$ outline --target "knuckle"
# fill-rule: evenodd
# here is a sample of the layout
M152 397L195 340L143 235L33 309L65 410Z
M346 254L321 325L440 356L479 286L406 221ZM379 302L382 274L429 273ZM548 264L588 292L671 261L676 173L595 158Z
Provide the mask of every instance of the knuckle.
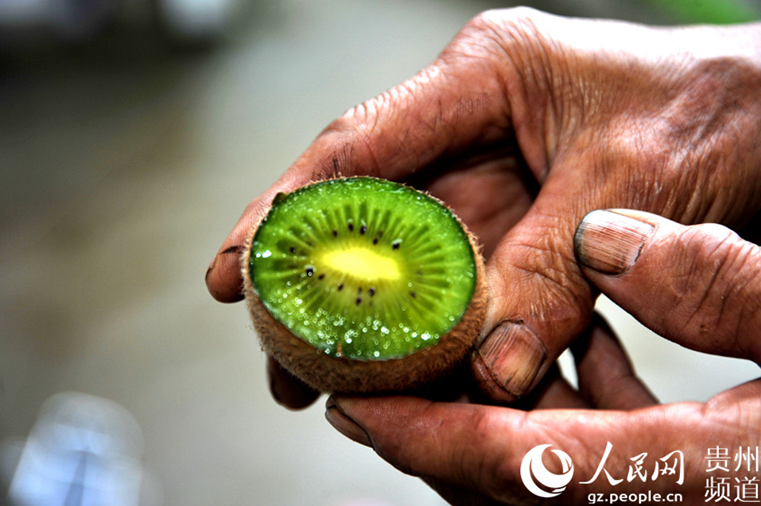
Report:
M759 439L761 434L761 400L752 390L749 396L746 392L750 383L731 390L723 392L708 400L702 408L701 413L703 419L711 421L716 430L725 431L734 438L738 446L742 446Z
M333 135L344 136L350 136L362 132L367 133L368 127L372 128L372 126L377 124L382 110L390 105L391 90L371 99L358 104L348 109L339 117L335 119L320 133L320 137L324 137Z
M376 98L357 105L348 110L341 116L335 119L322 130L311 147L319 153L316 161L311 168L313 180L330 179L343 176L360 175L379 176L381 171L375 159L371 137L374 129L381 117L385 98Z
M719 289L725 289L727 284L732 282L734 277L738 275L737 267L741 265L747 252L743 247L743 242L735 232L725 226L717 224L704 224L690 227L678 236L679 247L693 256L687 264L689 268L687 282L691 279L699 283L702 292L709 292Z
M539 12L529 7L515 7L504 9L491 9L483 11L469 21L465 28L471 28L480 31L490 31L496 28L504 27L505 23L510 21L514 22L531 19L534 13Z
M505 286L503 280L508 279L520 286L519 292L525 294L523 300L528 301L526 316L539 321L570 321L585 320L591 316L592 308L591 290L579 268L572 251L565 248L567 235L562 232L564 224L554 225L555 221L549 221L532 229L530 237L517 238L506 244L496 253L495 264L497 274L494 285L498 287L504 286L505 292L494 293L495 297L513 298L516 286Z
M471 484L477 487L488 497L499 500L514 499L514 493L515 485L520 479L516 471L516 464L507 453L502 451L492 452L480 452L478 448L483 448L483 445L476 444L467 446L468 451L480 453L464 459L464 463L478 462L478 469L467 468L468 475L478 478L478 483ZM494 416L492 411L480 410L474 420L475 434L485 435L497 433L501 433L505 428L499 423L499 418ZM464 467L470 467L467 463Z
M442 56L465 56L470 59L474 56L486 57L502 62L506 56L510 59L517 59L518 49L526 45L529 41L538 39L540 32L537 25L542 15L540 11L527 7L514 7L516 8L487 10L470 19L444 52Z
M543 15L542 11L526 6L518 6L516 7L501 9L492 9L484 11L472 19L469 24L477 28L485 28L489 29L498 28L502 29L512 26L520 28L535 27Z
M586 140L585 148L595 155L599 163L595 164L594 175L607 192L619 199L624 198L626 207L638 209L648 209L657 212L666 206L666 201L670 198L667 190L673 186L671 177L667 170L669 153L647 124L630 121L622 121L618 123L613 122L610 128L603 132L592 132ZM624 186L630 190L624 194L619 191Z
M754 312L759 309L758 296L746 289L759 274L760 260L757 247L743 240L731 229L719 224L702 224L684 228L677 236L678 250L683 252L683 258L678 259L684 267L676 278L675 293L683 310L675 314L685 316L684 330L707 340L722 339L734 346L738 332L749 310Z

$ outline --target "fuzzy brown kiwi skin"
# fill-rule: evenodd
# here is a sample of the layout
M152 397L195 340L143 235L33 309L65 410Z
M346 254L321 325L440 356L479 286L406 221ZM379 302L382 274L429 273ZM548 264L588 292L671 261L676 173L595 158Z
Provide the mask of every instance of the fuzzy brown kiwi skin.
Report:
M417 389L445 376L459 366L474 349L483 325L488 301L488 288L485 275L484 261L474 237L461 222L473 250L476 267L476 285L471 302L460 321L434 345L401 358L380 360L359 360L328 355L293 334L281 323L275 319L260 300L251 279L249 265L252 244L258 225L248 235L241 261L245 297L255 330L264 350L275 358L282 366L315 390L327 393L354 393L358 394L396 392Z

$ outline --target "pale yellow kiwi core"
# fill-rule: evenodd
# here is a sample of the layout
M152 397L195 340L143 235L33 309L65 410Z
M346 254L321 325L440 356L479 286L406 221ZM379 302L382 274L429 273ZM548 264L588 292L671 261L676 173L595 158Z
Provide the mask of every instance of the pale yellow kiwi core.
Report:
M372 282L382 280L395 280L401 277L397 262L393 259L370 250L366 247L350 247L343 249L326 251L321 258L321 263L348 276Z

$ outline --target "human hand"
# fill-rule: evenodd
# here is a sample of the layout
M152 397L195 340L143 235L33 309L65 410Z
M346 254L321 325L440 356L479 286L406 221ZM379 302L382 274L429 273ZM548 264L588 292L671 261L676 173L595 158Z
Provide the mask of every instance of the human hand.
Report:
M757 500L759 465L757 454L761 437L761 378L721 393L704 404L694 402L659 405L632 372L628 360L608 328L598 320L589 332L572 347L578 375L579 390L574 390L558 376L548 376L536 397L536 409L530 411L463 403L439 403L414 397L354 398L335 396L328 399L327 419L343 434L370 447L400 470L421 477L453 504L524 504L542 500L528 490L521 476L522 460L532 448L547 444L568 454L574 470L565 482L567 490L553 494L564 504L612 503L614 497L627 502L677 502L696 505L719 501L724 493L728 500ZM746 358L761 364L761 248L744 240L725 227L713 224L686 227L655 215L633 211L594 211L585 217L576 234L576 253L585 275L610 298L656 332L687 347L710 353ZM540 493L552 495L552 487L539 487ZM550 472L561 474L558 466Z
M483 389L496 400L509 403L535 387L560 353L589 326L596 293L578 267L570 244L576 224L591 209L616 207L644 209L684 223L711 221L738 226L759 210L761 181L761 102L756 91L761 88L760 26L675 29L651 28L623 23L561 18L525 9L486 12L469 23L432 64L410 80L351 110L328 126L298 160L272 187L248 206L207 271L208 290L221 302L241 300L240 253L249 230L265 214L276 192L288 192L312 180L362 174L403 181L426 190L448 203L480 240L486 258L491 295L483 340L472 358L473 373ZM317 397L270 360L270 380L273 393L287 407L303 407Z

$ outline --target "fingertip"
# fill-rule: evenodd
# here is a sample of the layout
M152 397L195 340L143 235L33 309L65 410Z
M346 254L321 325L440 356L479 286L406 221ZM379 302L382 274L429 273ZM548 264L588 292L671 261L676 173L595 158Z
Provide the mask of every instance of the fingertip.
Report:
M368 433L350 417L344 411L335 397L332 396L327 399L325 416L328 422L337 430L346 437L365 446L373 447L372 441Z
M273 357L269 356L267 362L267 374L271 395L277 403L286 408L292 410L300 410L308 407L315 402L321 394L307 385L284 368Z
M205 282L210 295L216 300L223 303L232 303L240 301L244 298L243 289L243 282L240 270L240 257L243 251L243 245L235 245L224 249L215 256L205 274Z

